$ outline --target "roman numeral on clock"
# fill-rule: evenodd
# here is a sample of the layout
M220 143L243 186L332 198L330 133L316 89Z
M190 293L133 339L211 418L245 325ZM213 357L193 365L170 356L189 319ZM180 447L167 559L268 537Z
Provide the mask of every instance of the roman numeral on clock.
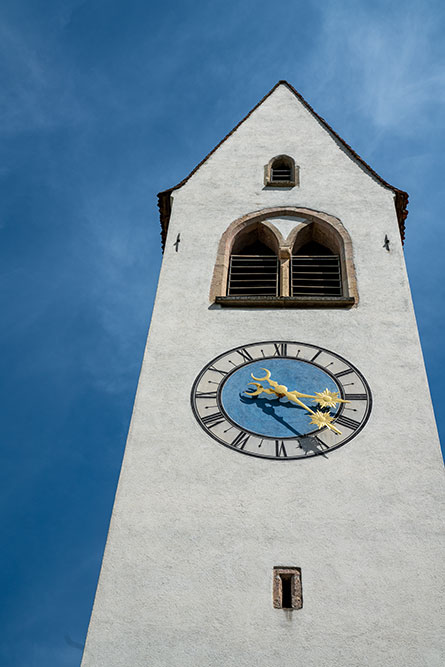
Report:
M245 432L241 431L234 439L231 443L231 445L239 449L243 450L246 444L250 438L251 436Z
M201 418L202 422L206 425L206 427L210 429L215 427L219 424L224 422L225 420L223 414L219 411L210 415L202 416Z
M340 415L335 421L335 423L348 428L352 430L356 430L360 425L360 422L357 421L343 415Z
M236 351L243 359L246 362L252 361L253 359L252 355L244 348L239 348L241 349L237 349Z
M209 365L208 370L213 371L220 374L224 376L229 372L227 371L221 370L214 367L214 366L210 366Z
M353 373L353 370L351 369L347 369L335 374L334 374L336 378L342 377L349 374Z
M357 400L365 400L367 399L367 395L365 394L360 394L356 393L358 394L345 394L345 400L350 400L348 401Z
M275 440L275 456L278 458L282 458L280 457L286 458L287 454L283 440Z
M287 356L287 343L274 343L275 353L274 351L274 356Z
M199 392L197 391L195 395L197 399L198 398L211 399L216 399L217 393L216 391L204 392Z

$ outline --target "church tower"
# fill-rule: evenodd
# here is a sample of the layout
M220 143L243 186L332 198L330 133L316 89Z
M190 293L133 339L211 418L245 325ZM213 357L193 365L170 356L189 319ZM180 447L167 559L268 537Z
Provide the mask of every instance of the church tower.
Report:
M445 663L442 517L445 513L440 449L405 268L402 245L408 196L378 176L286 81L280 81L182 182L159 195L165 254L103 564L82 663L83 667L442 667Z

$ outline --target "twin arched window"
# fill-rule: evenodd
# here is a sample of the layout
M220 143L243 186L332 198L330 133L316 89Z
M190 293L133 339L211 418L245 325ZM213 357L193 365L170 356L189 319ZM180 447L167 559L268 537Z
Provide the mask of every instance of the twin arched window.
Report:
M228 278L227 295L232 296L276 296L339 297L343 296L340 257L325 246L314 241L310 241L296 251L293 251L289 262L282 263L271 249L263 243L256 241L231 254ZM280 280L280 272L289 272L288 280ZM283 284L289 284L289 293L281 294Z
M266 219L247 221L238 225L238 230L230 238L230 227L221 240L219 256L212 284L211 296L218 304L229 306L265 306L269 305L294 306L350 306L357 302L357 295L350 240L341 223L337 224L338 229L321 220L294 218L296 224L285 240L274 224L273 215ZM285 221L286 232L292 228L292 218L279 218Z

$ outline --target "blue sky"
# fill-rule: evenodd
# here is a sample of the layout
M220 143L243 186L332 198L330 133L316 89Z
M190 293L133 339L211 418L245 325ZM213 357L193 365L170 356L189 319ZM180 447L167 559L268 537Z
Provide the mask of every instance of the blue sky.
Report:
M136 0L3 0L0 10L0 290L2 305L0 394L2 409L0 428L3 459L0 503L3 544L0 557L0 664L6 667L78 667L88 624L161 261L156 193L179 182L279 79L287 79L354 149L388 182L410 193L406 258L439 428L445 415L441 394L444 366L443 206L445 69L444 64L445 4L433 1L412 2L283 0L277 4L260 0L173 1L164 3Z

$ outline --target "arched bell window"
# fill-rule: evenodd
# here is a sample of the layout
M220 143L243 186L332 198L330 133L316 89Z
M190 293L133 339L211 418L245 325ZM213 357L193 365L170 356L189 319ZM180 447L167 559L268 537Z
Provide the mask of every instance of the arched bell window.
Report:
M271 182L292 181L292 168L293 166L290 160L285 158L278 158L273 162L271 170Z
M279 263L278 258L274 251L259 238L258 228L248 236L237 239L231 252L228 276L227 296L279 296Z
M343 296L340 256L322 244L312 240L299 248L296 253L291 256L291 296L304 297L339 297Z
M352 252L352 243L348 233L340 221L333 216L317 211L289 206L255 211L232 222L220 239L210 292L210 302L226 307L288 307L293 308L350 307L358 304L358 290Z
M299 168L295 165L295 161L289 155L278 155L271 159L265 169L265 185L273 187L293 187L299 184Z

